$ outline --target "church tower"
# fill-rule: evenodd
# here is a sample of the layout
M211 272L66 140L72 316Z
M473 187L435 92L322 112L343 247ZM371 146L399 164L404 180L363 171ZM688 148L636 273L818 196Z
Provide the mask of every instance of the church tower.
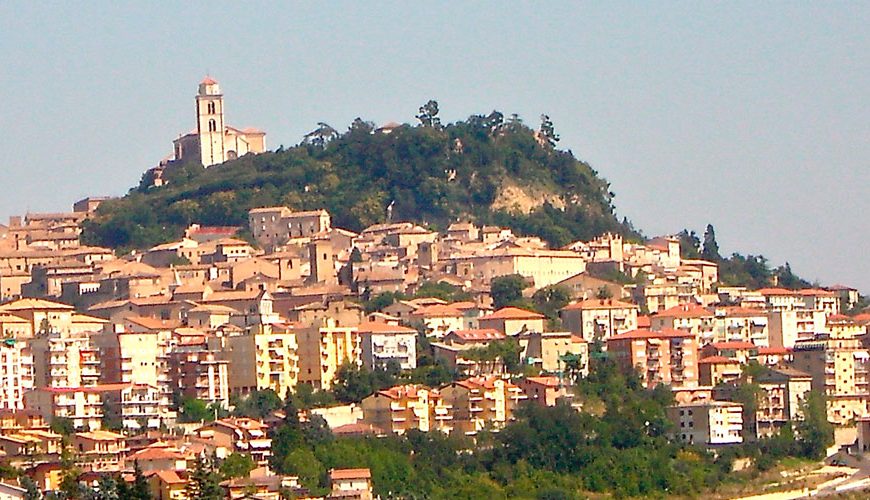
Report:
M224 121L224 103L218 82L207 76L199 85L198 93L196 98L197 114L197 131L199 142L201 162L204 167L222 163L227 160L226 149L224 137L225 126Z

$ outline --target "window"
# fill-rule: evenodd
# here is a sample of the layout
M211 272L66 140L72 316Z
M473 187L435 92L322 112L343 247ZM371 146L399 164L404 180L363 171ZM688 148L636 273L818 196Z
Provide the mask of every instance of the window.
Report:
M215 132L216 130L216 122L214 119L210 119L209 122L209 131L211 132Z
M215 112L215 101L214 103L213 101L208 103L208 113L210 114L214 114Z

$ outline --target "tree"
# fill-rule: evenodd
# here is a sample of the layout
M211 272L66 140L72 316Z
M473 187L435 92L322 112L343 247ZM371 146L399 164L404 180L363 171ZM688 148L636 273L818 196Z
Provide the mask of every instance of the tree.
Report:
M543 314L552 321L558 320L559 316L558 312L570 302L570 294L568 290L561 286L552 285L540 289L535 292L532 298L535 308L539 313Z
M129 492L129 498L132 500L150 500L152 499L150 487L137 460L134 463L134 480Z
M496 277L491 280L490 289L490 293L493 300L493 304L496 309L500 308L520 302L523 298L522 294L527 285L527 281L522 275L515 274Z
M297 448L287 455L283 460L281 469L284 473L298 476L301 483L306 487L310 489L317 489L320 485L320 480L326 470L323 465L309 448Z
M219 471L224 479L241 478L248 477L251 471L256 468L256 464L252 458L248 455L239 453L232 453L220 464Z
M33 480L29 476L23 475L20 479L20 484L25 490L24 496L24 500L43 500L43 495L39 488Z
M304 136L303 143L322 149L326 147L327 144L339 136L339 133L334 128L327 124L322 122L318 122L317 128Z
M359 403L364 398L373 393L374 389L371 376L367 370L352 363L346 362L337 370L335 382L332 391L337 400L344 403Z
M713 262L718 262L722 259L719 252L719 247L717 242L714 228L712 224L708 224L706 227L703 238L703 247L701 255L702 258Z
M540 136L544 138L551 147L555 147L556 143L560 140L559 135L555 133L554 127L553 123L548 115L543 114L539 117L541 118L541 123L539 131Z
M596 298L601 300L612 299L613 295L612 291L607 286L603 285L597 289L596 294Z
M75 431L74 423L71 419L64 417L52 417L50 425L50 430L55 433L64 436L68 436L72 435Z
M237 402L233 411L234 415L252 418L260 419L264 418L281 407L282 403L281 399L273 389L264 389L252 392Z
M224 496L223 490L220 485L220 477L214 470L212 460L207 458L197 457L195 462L193 471L190 474L187 487L185 491L187 498L193 498L205 500L222 500Z
M824 395L816 391L810 391L805 399L801 404L803 419L797 425L797 431L802 455L809 458L816 459L824 458L825 451L834 441L834 430L827 417L827 407Z
M441 127L440 118L437 116L439 112L438 102L434 100L429 100L428 102L419 108L419 114L415 116L420 122L423 127L428 127L437 129Z
M210 421L214 420L214 414L213 410L209 408L208 404L204 401L194 398L185 398L182 403L179 421L189 423Z
M701 242L695 231L689 231L688 229L684 229L677 235L680 241L680 249L682 257L688 259L697 259L701 258Z

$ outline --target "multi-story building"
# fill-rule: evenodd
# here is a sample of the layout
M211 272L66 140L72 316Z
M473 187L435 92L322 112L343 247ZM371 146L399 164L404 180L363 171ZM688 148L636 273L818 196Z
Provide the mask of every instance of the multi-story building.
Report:
M573 334L578 335L588 342L598 339L603 340L613 335L627 332L637 328L637 319L638 307L634 304L611 299L589 299L570 304L560 310L560 317L564 328Z
M793 347L798 341L811 340L819 333L827 333L829 330L827 326L827 312L820 310L811 310L800 308L794 309L781 308L768 311L768 323L770 346L783 347Z
M278 394L282 396L294 390L299 380L300 368L300 354L296 331L289 326L277 324L270 324L249 328L245 333L210 339L210 350L221 350L227 362L229 390L231 394L243 395L253 391L271 388Z
M397 325L392 325L380 322L364 322L357 327L361 343L363 364L368 370L372 370L376 367L385 367L390 361L397 363L402 370L410 370L416 368L417 364L416 347L416 341L418 333L415 329Z
M328 390L334 381L339 368L345 364L362 366L362 353L361 338L356 327L336 327L334 321L327 320L321 325L316 325L306 328L297 329L296 333L299 346L299 382L309 383L316 389Z
M559 399L567 395L559 378L554 376L541 376L539 377L528 377L524 378L519 382L519 386L524 393L528 401L543 406L555 406Z
M427 335L438 339L442 338L450 332L463 329L465 324L464 315L463 311L449 304L434 304L417 308L409 314L408 320L411 324L418 323L422 324L426 329Z
M839 315L841 310L840 303L840 297L837 292L819 289L804 289L797 292L804 302L803 308L810 310L822 310L828 315Z
M27 342L11 338L0 340L0 410L24 410L24 393L34 388L34 372L33 359L30 348Z
M513 307L505 307L479 319L479 325L481 329L494 329L506 335L511 336L521 333L536 331L541 332L545 331L546 319L544 315L535 312Z
M439 389L445 405L452 407L453 429L471 436L484 429L498 430L511 420L514 411L526 397L522 390L508 380L498 377L477 377L455 382Z
M782 288L763 288L756 291L764 297L767 309L771 311L777 311L801 309L805 309L805 302L802 296L795 291Z
M868 372L870 368L870 352L863 346L860 338L855 337L820 334L815 339L800 341L794 346L792 367L808 374L812 377L812 389L824 394L827 400L828 420L835 424L844 424L858 417L868 416L867 404L870 399Z
M195 431L197 437L210 440L217 446L224 448L229 452L248 454L259 466L267 466L271 451L272 440L267 436L268 426L261 421L249 418L224 418L204 425Z
M714 335L714 315L713 311L696 304L684 304L661 311L651 316L651 326L652 330L674 329L688 332L696 336L702 345L713 341Z
M676 438L685 443L706 446L718 446L739 444L743 442L743 406L738 403L719 401L708 401L695 403L683 404L667 408L667 414L669 418L675 425L674 433Z
M220 351L209 350L204 343L178 343L169 354L169 377L172 390L183 398L192 398L197 399L226 408L229 406L229 362L223 358Z
M566 373L571 370L576 375L584 377L588 375L589 365L589 343L581 337L566 331L564 332L529 332L518 335L517 338L522 348L521 357L524 363L534 366L548 373Z
M696 337L693 333L681 330L667 329L661 331L637 330L614 336L607 340L607 351L625 371L635 371L640 375L645 386L651 388L659 384L668 384L675 388L693 388L698 386L698 345Z
M770 345L768 322L768 316L765 310L756 308L734 307L716 308L714 321L713 342L727 342L736 341L751 342L756 345L766 347Z
M452 431L452 409L444 400L439 391L416 385L404 385L378 391L366 398L361 403L363 414L362 423L368 424L382 432L402 434L412 429L423 431L442 431L446 433Z
M803 419L801 406L807 394L812 388L812 378L809 374L788 368L774 368L766 371L757 377L755 381L761 389L761 395L755 415L757 433L759 437L769 436L775 434L789 421L794 422Z
M248 220L250 228L255 240L259 243L265 245L274 245L283 243L292 238L309 237L329 230L331 226L331 219L329 213L323 210L295 212L286 207L268 207L266 208L256 208L249 211Z

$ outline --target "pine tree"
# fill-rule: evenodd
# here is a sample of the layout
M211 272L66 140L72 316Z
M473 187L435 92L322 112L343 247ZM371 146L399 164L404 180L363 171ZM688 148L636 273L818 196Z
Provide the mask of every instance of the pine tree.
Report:
M546 140L551 147L555 147L556 144L560 139L559 135L555 133L555 131L553 123L549 116L543 113L540 118L541 118L541 125L539 130L539 134L546 139Z
M717 242L714 228L712 224L708 224L706 227L703 239L703 249L701 255L702 258L713 262L719 262L721 258L719 251L719 247Z
M134 476L135 478L130 493L130 498L134 500L151 500L152 498L149 485L139 465L138 461L134 461Z
M188 498L195 498L201 500L220 500L224 498L224 492L220 485L220 478L218 474L214 469L213 460L206 458L197 457L194 469L190 476L186 490L186 494Z

